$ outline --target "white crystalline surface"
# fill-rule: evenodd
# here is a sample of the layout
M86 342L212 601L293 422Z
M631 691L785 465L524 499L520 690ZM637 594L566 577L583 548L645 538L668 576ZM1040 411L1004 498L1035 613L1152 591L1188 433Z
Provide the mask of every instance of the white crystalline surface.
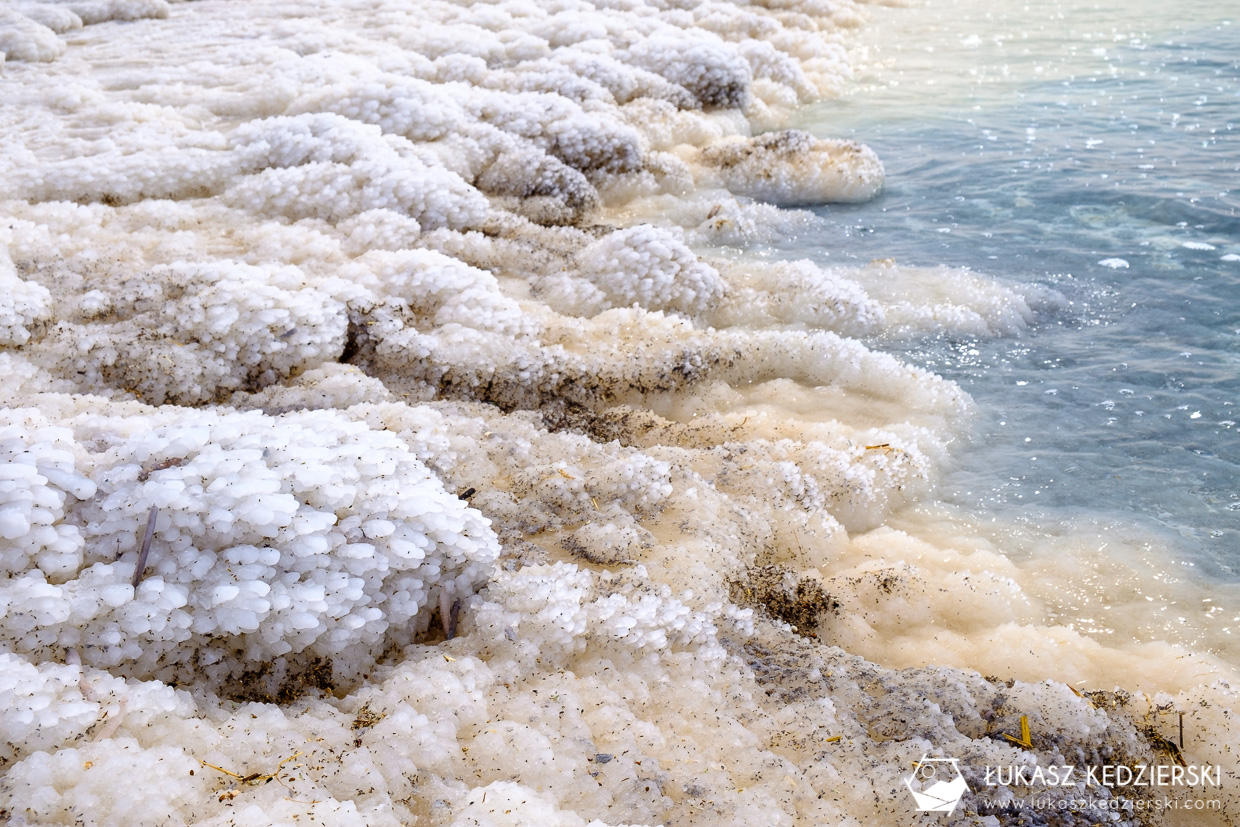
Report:
M910 534L895 516L924 496L966 433L973 403L959 387L871 348L874 343L927 336L1015 336L1058 296L969 273L880 262L854 270L745 254L741 248L814 227L813 217L779 205L866 200L882 187L882 165L867 147L782 129L792 109L838 90L847 74L840 32L863 21L852 2L532 2L20 1L0 8L0 569L0 821L29 825L538 825L909 824L902 779L924 753L987 765L1156 761L1135 709L1080 697L1060 681L1137 674L1141 658L1044 619L1032 580L999 553ZM1180 679L1206 667L1167 648L1155 703L1195 709L1193 761L1224 762L1233 690ZM1003 739L1025 716L1036 737L1032 750ZM139 571L144 531L154 508L153 542ZM984 679L963 664L1036 682ZM834 643L907 668L882 667Z
M7 629L12 650L41 661L68 649L85 648L87 661L138 676L190 681L200 674L216 681L232 676L239 662L221 647L243 649L243 664L296 653L352 664L376 657L390 628L416 627L420 609L443 593L451 600L474 591L485 579L499 549L485 519L447 491L401 440L324 411L268 416L165 407L145 417L83 415L51 425L32 409L6 410L0 438L10 474L3 533L11 541L4 558ZM156 556L148 560L137 590L131 585L138 541L151 506L159 509L155 527Z

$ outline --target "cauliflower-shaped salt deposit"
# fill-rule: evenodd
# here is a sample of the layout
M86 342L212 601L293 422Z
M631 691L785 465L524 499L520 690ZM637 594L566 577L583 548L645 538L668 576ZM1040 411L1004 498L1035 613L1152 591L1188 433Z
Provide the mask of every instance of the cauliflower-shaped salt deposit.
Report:
M333 659L336 679L356 677L391 635L406 640L429 622L423 609L472 593L487 577L499 549L486 520L448 492L399 439L325 411L269 416L184 410L132 416L80 416L72 430L39 428L36 413L2 434L11 458L6 475L6 540L34 559L34 568L5 559L12 576L0 589L0 639L9 649L39 657L78 646L86 663L146 677L185 678L197 674L215 682L236 676L245 666L300 653ZM151 554L136 589L131 586L142 529L152 506L159 508Z
M425 320L428 326L437 327L454 324L493 331L516 337L530 333L537 327L523 312L516 302L500 293L495 277L489 273L466 265L454 258L430 250L406 250L394 253L374 252L364 258L381 282L386 295L407 301L420 320Z
M329 296L305 285L305 275L295 267L261 268L235 262L219 261L210 264L180 263L155 268L141 277L124 277L109 296L112 321L82 324L66 320L58 323L31 350L34 361L90 390L110 387L127 389L152 402L202 403L232 391L262 387L336 357L344 346L347 321L343 306Z
M636 304L648 310L670 310L694 317L709 312L722 296L725 286L715 269L700 261L684 243L670 231L648 225L640 225L614 232L585 247L578 256L581 274L605 293L613 306L620 307Z
M720 656L713 623L721 604L715 604L705 611L694 610L674 597L666 586L655 589L635 587L648 581L645 567L635 567L631 582L608 574L598 575L563 562L550 565L527 566L514 573L500 572L485 593L494 603L481 603L473 621L486 637L533 644L541 658L551 663L563 663L584 649L587 639L610 649L613 657L624 658L675 647L699 647L708 655Z
M287 111L291 115L321 112L332 112L351 120L378 125L383 132L401 135L413 141L432 141L445 137L460 127L467 117L461 98L467 94L468 86L452 84L434 84L421 79L387 76L367 82L334 84L316 89L294 102Z
M612 173L628 172L638 168L641 162L642 142L636 129L589 114L577 104L558 94L510 93L483 97L472 107L476 117L509 133L526 138L576 169L586 172L602 171Z
M96 495L96 484L75 470L72 435L69 429L50 427L37 415L29 419L6 412L5 421L0 430L0 570L11 576L25 572L32 563L46 574L58 576L82 566L84 542L79 527L63 520L69 498L86 499Z
M743 108L749 100L749 85L752 79L752 71L749 64L735 49L712 33L699 30L689 30L675 33L659 33L638 42L629 49L627 57L632 64L651 71L687 90L703 108Z
M65 45L51 28L16 9L9 7L0 7L0 53L6 58L16 61L45 62L54 60L64 52Z
M295 218L313 217L336 223L368 210L391 209L413 217L423 228L475 226L484 219L489 208L484 197L452 171L434 163L432 155L418 155L406 139L383 135L378 127L359 123L335 114L322 113L265 119L245 125L232 136L233 146L243 155L245 167L258 173L242 178L225 192L224 200L233 206L265 214Z

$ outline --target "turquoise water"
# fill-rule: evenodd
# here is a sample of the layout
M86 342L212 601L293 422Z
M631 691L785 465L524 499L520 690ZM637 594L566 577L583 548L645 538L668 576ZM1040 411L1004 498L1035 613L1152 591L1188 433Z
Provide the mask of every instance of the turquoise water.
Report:
M1240 22L1230 23L1231 3L1198 2L1163 10L1152 4L1061 3L1034 8L1011 2L972 11L962 0L933 7L878 13L908 16L901 49L864 46L874 65L863 70L856 95L806 111L801 125L819 134L857 138L875 148L887 167L884 195L864 206L822 208L828 232L787 242L785 252L837 263L890 257L907 264L963 266L1007 280L1052 285L1071 302L1043 316L1021 337L986 341L937 339L893 346L907 358L961 383L980 405L975 437L938 493L948 503L1023 525L1131 523L1149 531L1204 574L1240 581L1240 157Z

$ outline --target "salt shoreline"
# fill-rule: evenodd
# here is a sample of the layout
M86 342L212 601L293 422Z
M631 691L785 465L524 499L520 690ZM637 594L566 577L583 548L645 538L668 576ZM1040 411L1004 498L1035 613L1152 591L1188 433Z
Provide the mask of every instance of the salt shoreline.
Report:
M1222 766L1219 798L1235 811L1237 762L1229 757L1232 666L1196 654L1154 698L931 666L893 671L828 644L894 634L920 619L950 635L1026 639L1122 670L1125 653L1045 625L999 555L960 554L888 525L904 505L923 497L967 426L972 402L957 386L861 345L856 338L942 331L1009 336L1057 297L970 274L877 262L859 270L748 258L731 250L780 234L813 232L811 216L772 205L868 198L882 184L881 162L863 146L776 130L797 106L839 90L848 72L837 32L863 16L851 3L700 4L686 8L427 4L282 5L140 0L6 8L0 98L8 134L0 175L0 367L4 587L0 591L0 728L5 732L0 806L11 823L184 824L557 824L905 823L916 812L904 780L924 755L956 758L973 789L946 824L1005 823L978 810L987 766L1173 762L1157 707L1192 711L1188 764ZM150 507L160 509L150 559L136 590L131 583ZM951 614L986 616L994 627L952 626ZM969 584L945 602L934 593L961 573ZM117 795L117 779L142 779L141 796ZM1170 646L1134 660L1188 655Z

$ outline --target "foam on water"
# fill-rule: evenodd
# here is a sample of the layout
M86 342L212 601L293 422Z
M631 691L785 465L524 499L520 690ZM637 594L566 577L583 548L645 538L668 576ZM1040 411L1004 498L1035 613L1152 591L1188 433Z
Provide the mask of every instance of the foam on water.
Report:
M1240 454L1235 373L1240 296L1236 291L1240 196L1231 188L1240 156L1236 54L1240 33L1221 4L977 4L961 0L878 14L905 36L863 39L857 50L861 68L856 96L809 108L801 122L864 140L877 149L889 170L885 192L869 205L825 208L828 232L786 242L781 251L836 262L893 256L899 263L969 267L1017 282L1046 284L1066 298L1016 338L925 337L884 346L963 385L980 405L971 438L938 493L944 503L907 515L907 530L953 546L983 538L1007 556L1024 588L1043 602L1039 623L1057 623L1124 646L1142 641L1169 641L1216 653L1235 664L1240 621L1222 607L1236 604L1240 493L1233 479Z

